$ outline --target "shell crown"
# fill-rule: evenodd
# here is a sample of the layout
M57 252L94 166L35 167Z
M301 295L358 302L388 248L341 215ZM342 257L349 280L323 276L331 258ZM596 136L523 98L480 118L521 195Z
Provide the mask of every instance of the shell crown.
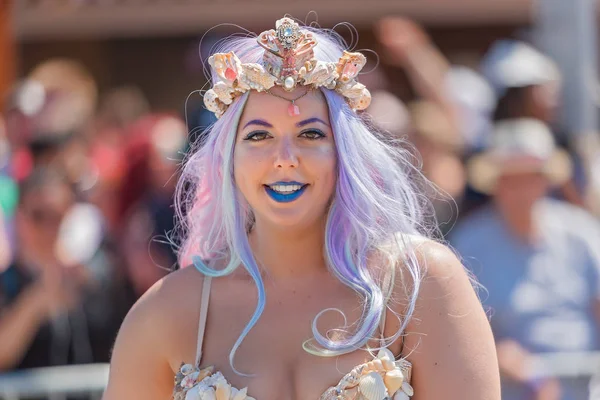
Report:
M302 30L298 24L290 18L285 17L276 21L276 28L262 32L257 38L258 44L265 49L261 63L242 63L234 52L213 54L208 61L216 76L213 87L204 94L204 102L207 108L216 114L217 118L221 117L235 98L250 90L267 91L277 84L289 92L300 85L316 88L323 87L334 90L344 97L353 110L365 110L371 102L371 95L367 88L357 81L357 76L366 63L366 58L362 53L345 51L337 62L320 61L315 58L314 51L317 41L314 35L306 30Z

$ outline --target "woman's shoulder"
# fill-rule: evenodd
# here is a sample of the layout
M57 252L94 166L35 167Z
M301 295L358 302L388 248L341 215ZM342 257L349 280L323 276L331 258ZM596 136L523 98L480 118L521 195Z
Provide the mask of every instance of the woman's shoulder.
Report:
M130 310L122 326L131 330L144 332L151 327L158 339L170 336L179 330L179 326L186 321L196 320L201 298L204 276L193 267L188 267L172 272L158 281L142 295Z
M418 291L412 314L404 335L404 352L419 373L414 376L413 386L417 392L428 398L441 398L448 393L468 393L468 398L499 398L499 388L497 363L492 332L486 315L476 293L472 279L451 248L434 240L423 238L414 238L406 243L413 245L415 260L421 275L417 285ZM432 377L440 382L440 386L430 384ZM473 384L466 389L462 385L468 380Z
M397 256L401 262L399 265L407 266L407 261L412 258L413 264L419 269L417 271L422 278L430 276L433 277L440 275L444 276L448 273L462 274L466 275L466 271L455 253L450 246L430 238L420 235L396 234L394 238L388 246L392 246L397 251Z

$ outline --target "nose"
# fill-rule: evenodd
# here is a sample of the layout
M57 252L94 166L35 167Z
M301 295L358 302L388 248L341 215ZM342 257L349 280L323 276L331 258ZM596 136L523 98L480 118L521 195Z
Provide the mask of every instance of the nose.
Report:
M298 165L298 159L297 150L292 142L289 138L283 138L277 147L275 156L274 163L275 168L296 168Z

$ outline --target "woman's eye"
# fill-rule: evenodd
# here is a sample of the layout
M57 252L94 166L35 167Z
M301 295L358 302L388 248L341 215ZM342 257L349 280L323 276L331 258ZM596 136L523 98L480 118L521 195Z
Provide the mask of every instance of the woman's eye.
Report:
M324 138L326 136L322 131L314 129L310 130L309 130L301 132L300 136L313 140Z
M259 131L257 132L252 132L247 135L244 139L244 140L251 141L260 141L268 138L269 136L268 132L263 131Z

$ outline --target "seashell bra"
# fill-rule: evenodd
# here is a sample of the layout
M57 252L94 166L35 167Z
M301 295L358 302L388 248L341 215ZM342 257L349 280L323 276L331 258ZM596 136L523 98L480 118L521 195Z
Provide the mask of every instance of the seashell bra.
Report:
M321 395L320 400L409 400L414 393L410 383L412 364L405 359L396 360L390 350L383 348L372 361L358 365L343 377L338 384L329 388ZM221 372L215 370L213 366L200 368L203 338L207 319L211 277L204 277L198 333L198 338L195 364L182 364L175 377L175 385L173 393L173 400L257 400L247 394L247 388L238 389L231 386ZM385 323L385 318L382 318L381 332Z

